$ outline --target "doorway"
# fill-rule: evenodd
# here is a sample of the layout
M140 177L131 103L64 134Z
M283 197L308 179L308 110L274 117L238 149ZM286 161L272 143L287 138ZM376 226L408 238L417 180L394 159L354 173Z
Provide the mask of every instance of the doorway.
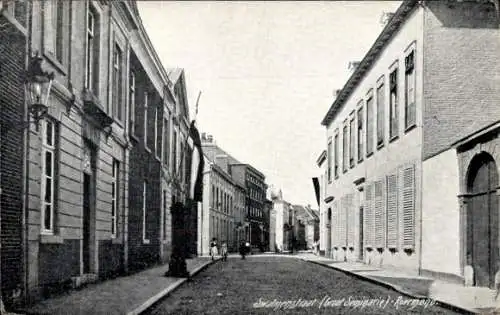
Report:
M331 236L332 238L331 231L331 225L332 213L331 208L328 208L327 217L326 234L327 232L326 239L326 256L330 258L331 258L332 253L331 246Z
M494 276L497 270L497 262L499 259L499 212L498 197L496 193L498 185L498 172L496 164L493 158L489 154L483 153L475 157L471 162L467 178L468 199L467 202L467 257L468 263L472 265L474 270L474 281L476 286L489 287L494 288Z
M82 229L82 270L84 274L93 273L95 270L94 266L95 248L95 194L96 180L95 173L96 165L95 150L88 144L84 146L83 184L83 194Z
M364 249L363 245L364 241L364 229L363 225L364 215L364 211L363 206L360 206L359 209L359 241L358 245L359 251L359 261L364 261Z

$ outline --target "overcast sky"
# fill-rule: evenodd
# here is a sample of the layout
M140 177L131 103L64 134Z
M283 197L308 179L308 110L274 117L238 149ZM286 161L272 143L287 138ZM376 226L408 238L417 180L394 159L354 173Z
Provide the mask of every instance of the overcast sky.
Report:
M332 102L334 90L342 88L348 77L348 62L361 60L382 29L380 19L383 12L394 12L402 1L264 2L212 2L138 1L140 14L148 34L165 68L180 67L185 69L190 110L193 120L197 93L202 90L197 119L199 130L213 135L218 145L242 162L250 164L265 174L267 184L282 189L285 200L293 203L317 205L311 178L320 174L315 160L326 147L325 128L320 124Z

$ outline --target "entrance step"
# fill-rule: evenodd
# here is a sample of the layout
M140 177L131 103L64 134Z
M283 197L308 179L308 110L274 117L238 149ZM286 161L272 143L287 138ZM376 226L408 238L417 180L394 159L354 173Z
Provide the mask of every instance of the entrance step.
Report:
M98 278L97 274L89 273L87 274L83 274L80 276L72 277L72 284L73 288L79 288L86 284L98 282Z

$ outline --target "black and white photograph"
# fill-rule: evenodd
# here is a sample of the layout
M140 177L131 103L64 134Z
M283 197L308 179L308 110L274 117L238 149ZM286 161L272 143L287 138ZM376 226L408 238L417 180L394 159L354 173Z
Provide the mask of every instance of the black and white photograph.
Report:
M0 315L174 315L187 314L500 314L500 0L202 1L160 0L0 0Z

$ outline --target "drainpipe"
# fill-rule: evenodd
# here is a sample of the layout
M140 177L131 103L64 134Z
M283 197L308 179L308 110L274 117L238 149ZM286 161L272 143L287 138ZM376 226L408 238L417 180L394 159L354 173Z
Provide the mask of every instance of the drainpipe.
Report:
M24 304L27 305L28 299L28 282L29 278L28 271L28 259L29 255L28 242L28 231L27 226L29 210L28 212L29 200L29 147L30 141L31 125L28 123L28 127L24 129L24 139L25 157L23 163L24 164L23 175L25 180L23 184L24 204L22 208L23 214L22 231L23 238L22 245L24 249L24 257L23 270L24 274L23 289ZM33 2L27 2L27 20L26 25L27 33L25 61L25 69L27 69L32 52L32 33L31 26L32 28ZM30 117L28 111L26 96L25 94L24 107L24 121L29 122Z

